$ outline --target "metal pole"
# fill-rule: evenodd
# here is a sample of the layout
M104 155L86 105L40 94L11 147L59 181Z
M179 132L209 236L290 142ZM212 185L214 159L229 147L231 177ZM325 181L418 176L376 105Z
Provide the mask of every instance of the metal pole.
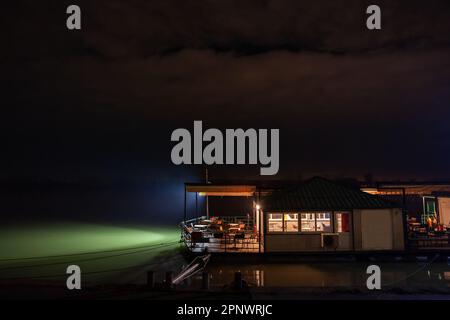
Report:
M185 231L187 216L187 207L186 190L186 184L184 184L184 210L183 225L180 231L181 233L180 237L181 237L182 241L183 239L185 244L186 244L186 236Z
M187 218L187 201L186 188L186 184L184 187L184 222L186 222Z
M407 213L406 198L406 190L403 186L402 191L402 200L403 204L402 213L402 218L404 238L404 249L409 249L409 237L408 232L409 234L408 225Z
M206 214L208 220L209 218L209 198L207 194L206 196ZM208 178L208 168L206 168L205 172L206 184L208 184L209 183Z
M147 287L150 288L154 288L155 282L155 275L154 271L147 271Z
M258 218L258 253L261 253L261 210L257 210Z
M195 204L196 210L196 217L198 217L198 192L195 193L196 199L196 206Z
M257 209L258 221L258 253L261 253L261 246L262 222L261 220L264 219L264 215L263 213L261 217L261 207L258 211ZM260 190L258 187L258 203L260 203Z

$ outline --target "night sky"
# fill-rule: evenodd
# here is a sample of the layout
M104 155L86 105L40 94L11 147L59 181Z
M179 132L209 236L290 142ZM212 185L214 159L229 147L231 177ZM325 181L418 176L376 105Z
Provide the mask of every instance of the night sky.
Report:
M2 114L0 118L2 139L1 180L127 182L145 183L163 181L179 182L200 177L204 167L175 166L170 162L171 132L180 127L192 130L193 120L203 120L205 127L230 128L280 128L280 170L277 179L322 175L336 177L360 177L371 172L376 179L450 179L450 4L448 0L408 1L204 0L190 1L168 0L44 1L16 1L2 5L2 29L8 33L2 39ZM212 176L259 178L258 165L244 169L234 166L210 168ZM374 2L382 8L382 31L370 31L365 28L365 8ZM76 4L82 8L82 31L66 30L66 6Z

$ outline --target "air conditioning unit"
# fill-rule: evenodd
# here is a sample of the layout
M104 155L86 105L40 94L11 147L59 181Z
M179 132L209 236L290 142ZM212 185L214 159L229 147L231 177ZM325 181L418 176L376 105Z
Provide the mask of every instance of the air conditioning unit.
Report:
M339 244L339 234L337 233L322 233L321 236L321 244L322 248L331 250L335 250L338 248Z

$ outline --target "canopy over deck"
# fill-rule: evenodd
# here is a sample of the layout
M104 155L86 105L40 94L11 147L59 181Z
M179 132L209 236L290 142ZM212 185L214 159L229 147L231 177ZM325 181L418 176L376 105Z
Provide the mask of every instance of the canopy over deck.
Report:
M256 191L256 186L252 185L247 185L213 184L206 184L190 183L185 184L186 192L193 192L197 193L202 196L233 196L237 197L246 196L254 196Z

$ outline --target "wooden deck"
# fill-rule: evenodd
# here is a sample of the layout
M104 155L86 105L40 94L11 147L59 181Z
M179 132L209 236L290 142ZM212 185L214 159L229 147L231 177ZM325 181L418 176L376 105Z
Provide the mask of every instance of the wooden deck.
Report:
M211 253L256 253L263 252L262 244L260 244L258 233L252 230L250 222L244 229L226 229L220 232L205 225L201 229L199 223L205 217L200 217L182 223L182 239L188 250L194 253L202 253L206 252ZM235 220L238 221L238 217L230 217Z
M427 238L427 237L408 239L408 243L411 248L418 249L445 249L450 250L450 239L448 235L444 235L446 236L436 237L431 237Z

